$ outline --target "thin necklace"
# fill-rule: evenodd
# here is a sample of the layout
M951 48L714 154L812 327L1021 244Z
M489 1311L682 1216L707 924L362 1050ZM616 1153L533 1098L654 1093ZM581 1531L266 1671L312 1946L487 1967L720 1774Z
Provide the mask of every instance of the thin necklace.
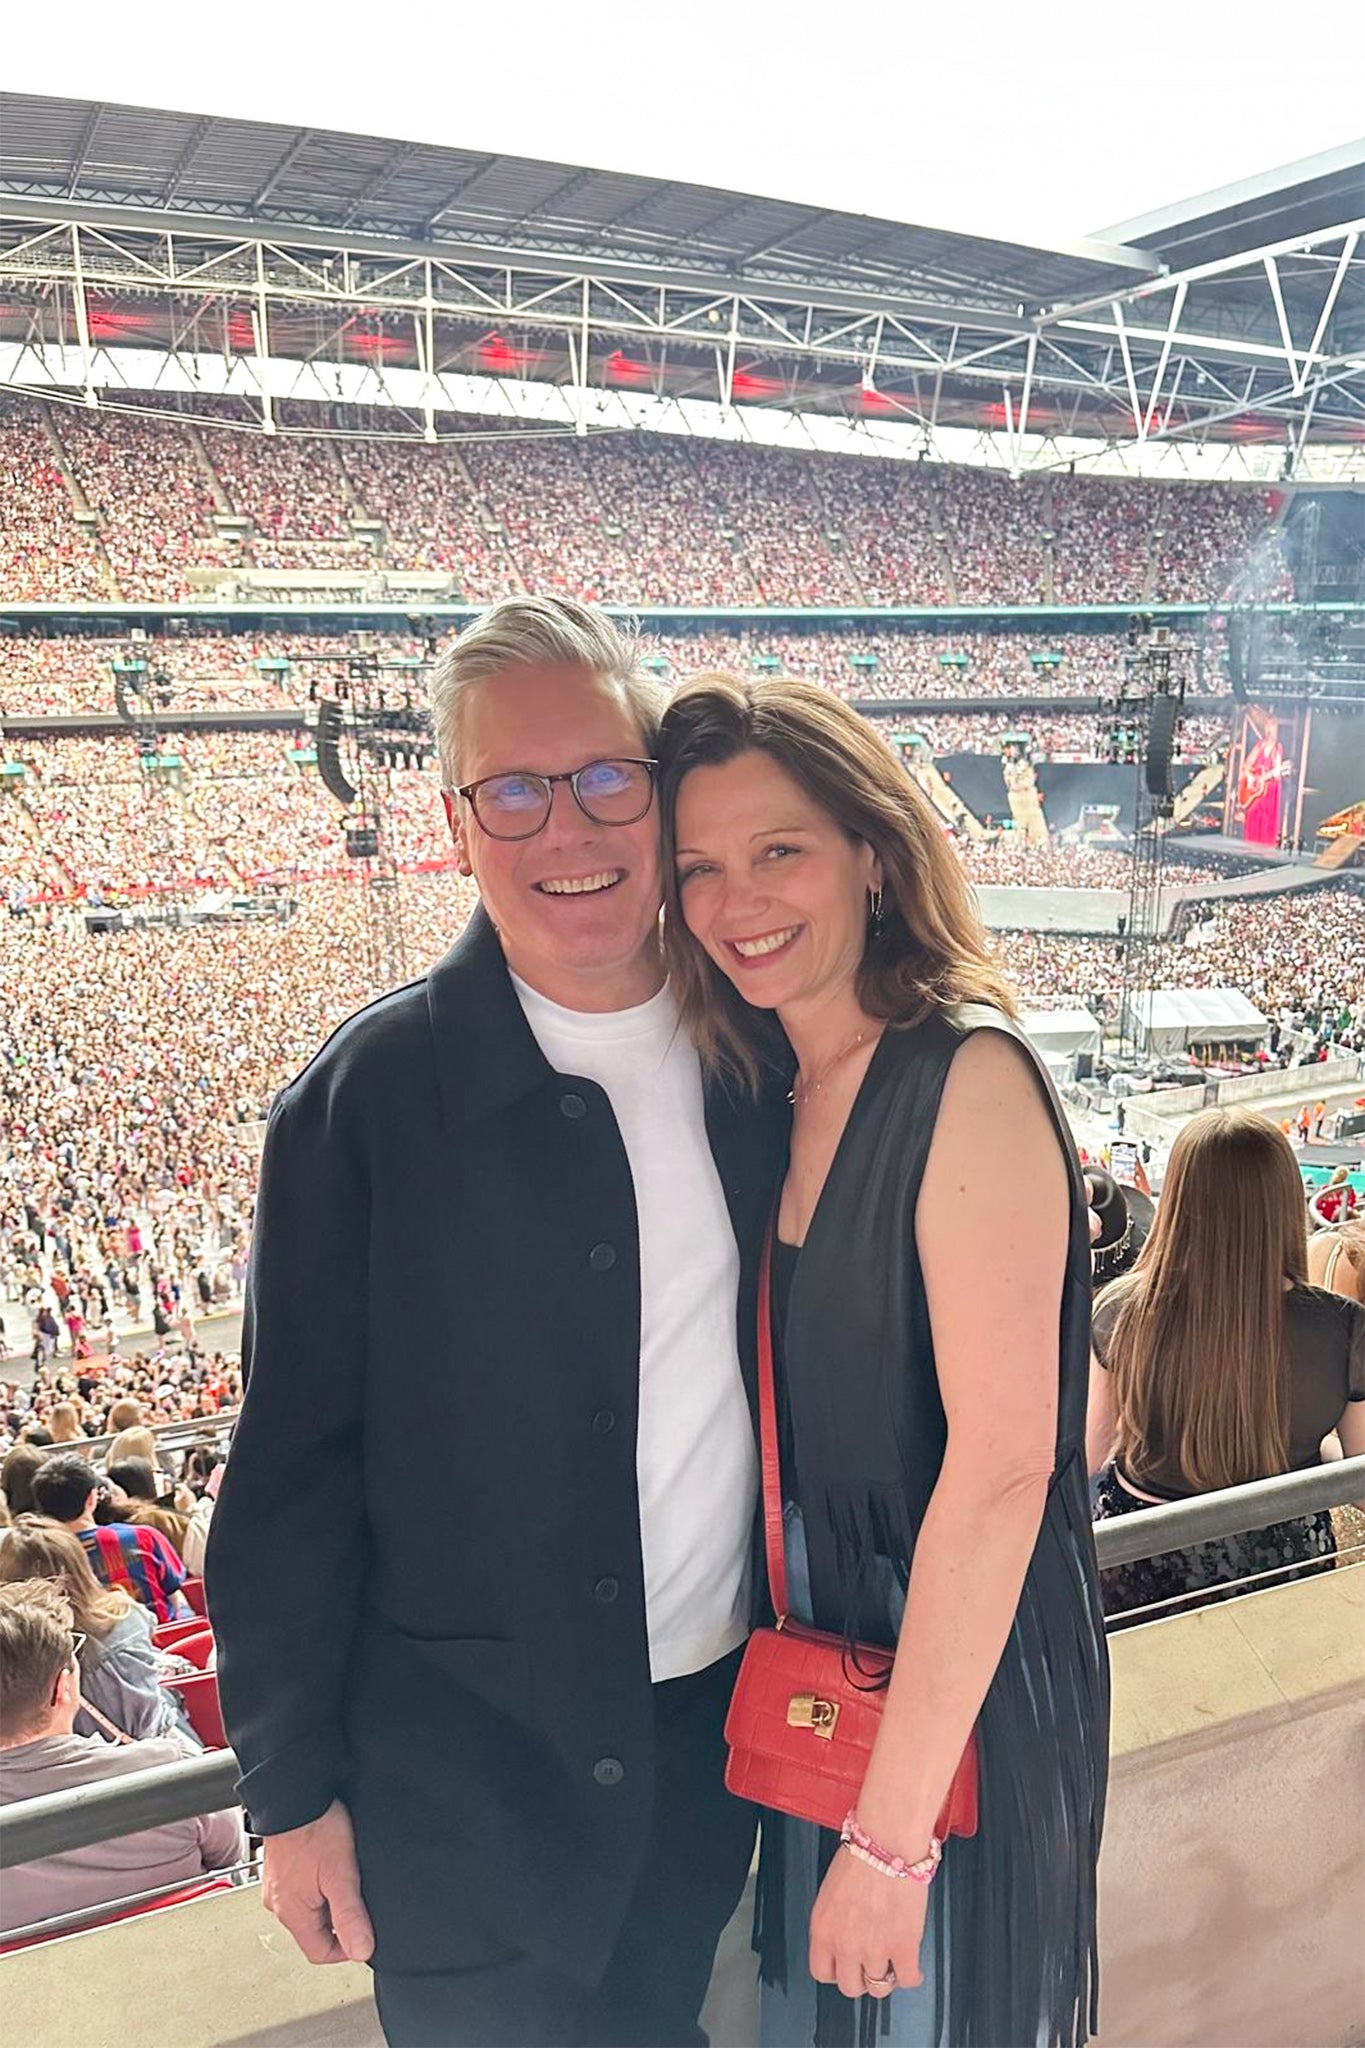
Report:
M864 1027L846 1042L832 1055L820 1065L809 1082L803 1082L799 1075L787 1097L790 1104L800 1106L822 1089L833 1070L871 1036L871 1027Z

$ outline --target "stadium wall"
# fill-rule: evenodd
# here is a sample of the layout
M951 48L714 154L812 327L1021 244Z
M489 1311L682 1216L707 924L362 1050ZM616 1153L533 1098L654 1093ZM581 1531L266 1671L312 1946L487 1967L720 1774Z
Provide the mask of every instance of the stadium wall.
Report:
M1365 1783L1357 1767L1365 1726L1365 1566L1357 1565L1117 1634L1111 1641L1114 1681L1110 1800L1099 1880L1103 2026L1097 2048L1358 2048L1365 1999L1365 1956L1358 1941L1365 1884ZM99 1931L69 1937L0 1962L5 2011L21 2015L25 2048L70 2048L70 2042L110 2040L135 1984L155 1990L136 1994L138 2048L383 2048L363 1967L306 1965L249 1889ZM752 1963L738 1921L724 1941L707 2013L713 2039L734 2048L757 2040Z

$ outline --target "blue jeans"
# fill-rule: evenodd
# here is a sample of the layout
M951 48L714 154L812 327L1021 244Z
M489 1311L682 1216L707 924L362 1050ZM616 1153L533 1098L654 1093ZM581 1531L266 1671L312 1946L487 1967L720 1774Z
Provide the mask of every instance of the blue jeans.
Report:
M760 2048L807 2048L815 2037L817 1987L807 1968L810 1916L819 1884L820 1830L812 1823L764 1813L765 1853L770 1853L774 1832L779 1830L785 1866L784 1906L787 1960L787 1988L763 1985L760 2003ZM892 2048L932 2048L934 2034L936 1918L942 1904L938 1884L931 1886L920 1960L923 1984L893 1993L886 2002L889 2033L877 2037ZM789 1607L795 1619L813 1621L808 1554L800 1509L788 1502L785 1512ZM879 1562L886 1608L894 1631L899 1631L904 1609L904 1595L889 1559Z

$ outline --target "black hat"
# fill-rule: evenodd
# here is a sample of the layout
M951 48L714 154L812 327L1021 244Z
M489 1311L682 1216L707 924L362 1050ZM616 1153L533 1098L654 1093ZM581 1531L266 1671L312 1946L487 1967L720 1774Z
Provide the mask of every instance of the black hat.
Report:
M1101 1233L1092 1245L1093 1284L1097 1289L1131 1269L1150 1233L1156 1208L1151 1197L1132 1187L1121 1187L1106 1170L1088 1164L1085 1170L1092 1189L1090 1207L1100 1219Z

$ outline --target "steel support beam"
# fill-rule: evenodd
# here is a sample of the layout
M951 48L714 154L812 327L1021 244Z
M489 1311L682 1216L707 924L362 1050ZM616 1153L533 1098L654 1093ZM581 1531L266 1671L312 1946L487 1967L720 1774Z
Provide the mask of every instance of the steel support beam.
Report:
M72 291L82 369L81 379L87 403L94 405L95 400L92 382L92 356L87 304L82 266L79 230L72 230Z
M259 209L274 191L280 180L313 140L313 131L305 128L297 134L282 154L262 185L253 196L250 205L253 212Z
M161 194L161 205L168 205L174 199L200 148L215 123L212 117L204 117L198 122L188 138Z
M96 103L91 107L76 148L72 170L67 189L67 200L73 199L84 171L86 163L105 109L104 103Z
M80 323L86 295L170 302L150 346L195 353L195 322L226 303L254 312L258 359L266 360L278 316L336 315L333 338L363 309L394 316L413 336L418 365L434 381L441 360L458 361L473 329L495 322L552 336L551 383L570 354L569 380L586 392L596 343L693 350L715 365L722 403L730 403L740 351L771 359L799 410L800 364L835 364L847 371L850 396L864 377L879 377L881 395L908 417L923 416L905 393L923 375L931 423L979 388L1006 395L1014 459L1022 466L1050 463L1046 438L1059 432L1058 411L1074 409L1071 431L1094 432L1111 446L1200 432L1249 411L1297 426L1308 391L1314 389L1314 434L1324 440L1365 374L1365 361L1325 355L1333 312L1351 282L1362 238L1356 229L1342 234L1310 344L1260 342L1187 328L1190 286L1184 275L1172 281L1165 325L1136 325L1133 301L1153 294L1133 290L1106 303L1107 317L1066 319L928 302L889 304L886 298L747 280L740 291L709 271L673 272L645 262L554 259L544 252L461 252L461 245L407 244L376 235L284 230L248 237L227 222L164 212L155 234L146 217L114 227L83 220L35 224L30 210L0 197L0 286L16 304L69 283ZM1241 257L1268 290L1279 259ZM323 345L314 336L287 354L313 356ZM396 166L392 156L366 189Z

